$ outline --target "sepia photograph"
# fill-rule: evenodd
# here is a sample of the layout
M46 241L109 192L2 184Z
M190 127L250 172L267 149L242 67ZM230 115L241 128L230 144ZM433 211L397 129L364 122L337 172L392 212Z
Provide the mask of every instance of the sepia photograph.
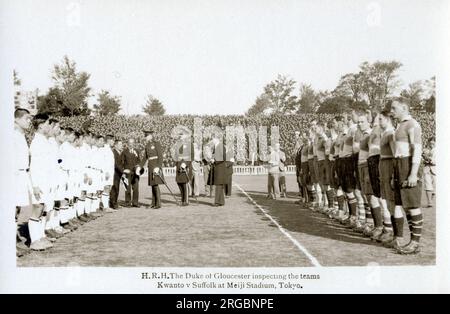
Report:
M146 282L149 292L181 291L295 293L331 288L339 276L351 273L369 291L383 292L381 287L398 292L417 274L415 292L450 292L448 254L449 223L445 184L445 151L448 147L443 99L438 95L449 86L439 75L450 64L445 59L450 3L446 1L325 0L171 1L0 0L0 53L2 70L2 147L7 150L1 162L11 175L4 177L2 221L5 260L0 264L0 273L9 279L0 284L0 291L20 291L19 280L32 281L25 291L33 291L33 274L48 274L47 280L61 278L59 292L67 285L76 292L91 281L112 281L106 276L118 276L111 289L125 280ZM369 279L374 269L378 279L375 287ZM441 136L437 133L439 119L444 119ZM83 283L70 285L73 276ZM352 291L351 283L338 279Z

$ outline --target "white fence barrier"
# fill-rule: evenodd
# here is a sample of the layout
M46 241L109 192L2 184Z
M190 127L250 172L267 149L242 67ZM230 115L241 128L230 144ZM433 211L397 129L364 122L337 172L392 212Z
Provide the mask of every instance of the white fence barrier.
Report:
M233 175L267 175L268 173L268 168L265 166L233 166ZM176 167L163 167L163 172L165 177L174 177L176 174ZM286 174L295 174L296 172L296 166L294 165L289 165L287 166L286 167ZM143 175L144 177L148 175L147 171L149 169L145 169L145 173ZM203 175L203 168L199 169Z

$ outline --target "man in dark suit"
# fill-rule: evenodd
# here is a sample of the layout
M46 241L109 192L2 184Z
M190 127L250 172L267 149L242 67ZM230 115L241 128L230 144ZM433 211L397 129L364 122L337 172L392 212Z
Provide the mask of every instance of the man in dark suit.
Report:
M205 145L202 162L203 168L203 172L205 184L205 195L211 197L212 197L212 187L214 184L214 176L213 178L214 166L212 160L212 149L209 145Z
M141 163L140 154L136 147L135 139L129 138L127 148L123 152L123 172L126 176L128 180L128 184L127 189L125 194L125 198L126 206L135 207L139 207L139 182L140 176L143 172L143 168L141 167Z
M120 181L123 174L124 168L123 169L124 163L124 159L122 154L123 152L123 143L121 140L117 140L112 150L114 155L115 167L113 179L113 185L111 189L110 199L110 203L109 207L113 209L119 209L118 202L118 197L120 189Z
M223 141L216 134L212 141L213 145L212 152L214 163L214 170L213 177L215 188L215 197L214 206L221 206L225 205L225 189L224 187L227 182L228 172L226 165L226 150Z
M144 153L144 157L141 164L142 168L148 160L148 185L151 186L152 194L152 203L151 207L156 209L161 208L161 198L160 193L159 184L164 184L164 180L162 168L163 157L163 152L160 143L153 139L153 130L144 130L144 135L145 133L147 143L146 144Z

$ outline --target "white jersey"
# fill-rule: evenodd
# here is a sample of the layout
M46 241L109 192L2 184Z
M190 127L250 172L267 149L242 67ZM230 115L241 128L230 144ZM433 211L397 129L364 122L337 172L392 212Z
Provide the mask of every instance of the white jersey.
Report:
M70 174L70 178L73 182L73 196L75 196L79 197L81 194L81 190L83 183L83 179L84 171L81 167L80 159L82 158L81 153L81 148L74 145L71 145L72 155L72 169Z
M30 153L31 157L30 164L30 173L33 180L33 187L38 187L42 193L38 202L43 203L53 208L53 196L54 190L52 180L52 176L54 173L49 161L51 155L48 153L52 151L52 145L46 137L40 133L36 133L30 145Z
M90 151L90 147L88 144L84 143L79 147L79 156L77 160L77 167L81 173L79 174L82 178L82 182L81 189L86 191L89 190L89 186L85 180L85 176L86 176L90 178L91 176L90 162L89 161L91 157Z
M82 165L84 168L85 172L88 177L90 182L86 184L86 189L88 193L96 193L97 189L98 180L97 171L94 169L96 164L95 157L95 153L93 147L85 143L84 143L82 147L82 157L83 155Z
M68 198L70 199L73 195L73 185L74 187L73 178L73 160L74 156L72 148L73 146L68 142L63 142L59 147L59 158L61 159L60 168L62 172L62 183L64 187L63 190L64 198Z
M59 154L62 160L60 164L61 168L69 172L73 169L73 157L74 159L72 147L74 147L68 142L63 142L59 147Z
M31 201L31 179L29 171L29 148L24 135L21 131L15 128L13 134L13 148L14 156L13 160L14 178L14 197L16 206L26 206L30 205Z
M54 191L54 200L60 200L64 199L65 189L66 188L65 183L67 180L67 174L63 171L61 166L62 162L62 156L60 146L54 137L49 137L50 148L48 154L48 158L49 166L51 170L51 175L50 177L53 185Z
M91 146L90 151L91 152L90 159L90 163L92 178L92 187L93 192L96 192L100 190L103 190L103 182L102 184L103 179L103 175L101 171L102 167L100 157L99 148L96 146Z

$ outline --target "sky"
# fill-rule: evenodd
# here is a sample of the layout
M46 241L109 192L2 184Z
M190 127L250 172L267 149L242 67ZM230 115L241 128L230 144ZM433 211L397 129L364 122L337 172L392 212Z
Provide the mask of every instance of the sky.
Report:
M357 71L362 61L397 60L403 64L399 76L404 86L414 81L428 79L439 70L437 54L444 39L443 24L449 1L368 1L360 0L306 1L231 0L227 1L173 1L146 1L142 0L112 1L0 1L0 56L7 59L8 65L18 71L24 89L38 89L44 94L52 84L51 74L54 64L60 62L65 54L77 63L78 70L91 73L89 83L94 94L89 103L95 103L97 93L104 89L122 97L122 114L139 114L149 93L161 100L169 114L199 113L204 114L240 114L245 112L262 92L264 86L280 74L286 75L301 83L307 83L320 90L333 90L342 74Z

